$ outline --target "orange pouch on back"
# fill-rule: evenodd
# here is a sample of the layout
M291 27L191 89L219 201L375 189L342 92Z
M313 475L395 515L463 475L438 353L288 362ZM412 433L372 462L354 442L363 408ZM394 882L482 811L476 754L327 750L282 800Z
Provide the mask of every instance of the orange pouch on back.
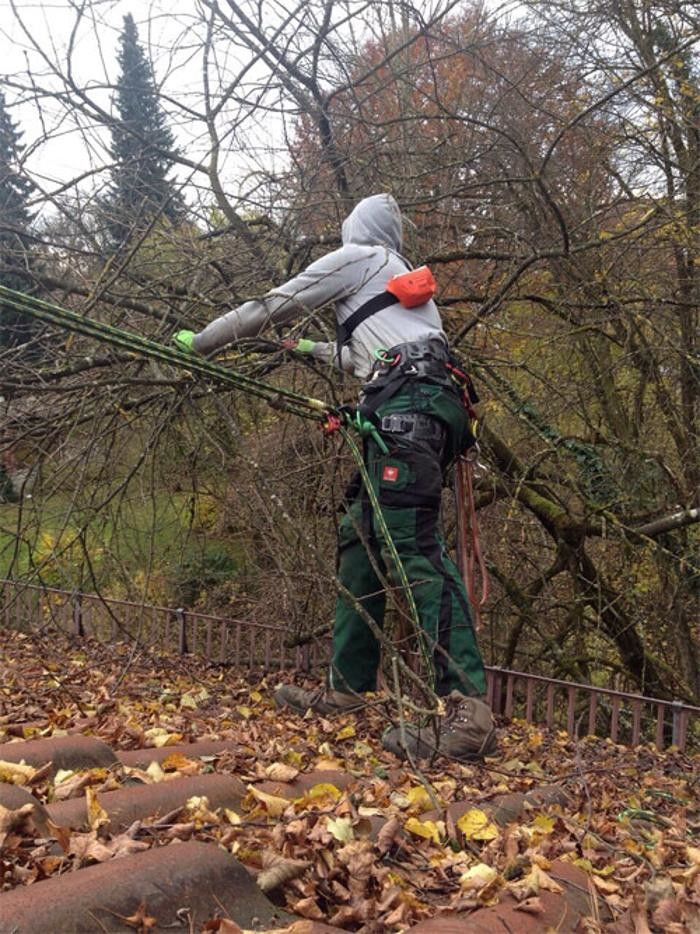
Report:
M395 296L402 306L410 308L424 304L435 296L436 283L430 269L425 265L391 278L385 288L390 293Z

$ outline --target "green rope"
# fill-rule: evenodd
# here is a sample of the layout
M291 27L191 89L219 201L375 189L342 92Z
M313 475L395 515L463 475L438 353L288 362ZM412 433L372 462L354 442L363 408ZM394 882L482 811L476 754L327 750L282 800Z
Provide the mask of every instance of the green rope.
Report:
M420 623L420 619L411 586L394 542L392 538L382 510L380 502L374 489L361 452L347 429L341 425L339 430L357 465L366 491L372 507L374 518L381 531L398 574L406 599L423 659L426 673L431 691L435 691L434 674L434 667L431 662L424 631Z
M208 378L216 383L240 390L266 400L271 405L308 418L323 420L334 409L325 402L242 375L197 355L163 345L128 331L122 330L80 315L59 306L0 285L0 300L20 312L45 322L114 346L126 351L178 367Z

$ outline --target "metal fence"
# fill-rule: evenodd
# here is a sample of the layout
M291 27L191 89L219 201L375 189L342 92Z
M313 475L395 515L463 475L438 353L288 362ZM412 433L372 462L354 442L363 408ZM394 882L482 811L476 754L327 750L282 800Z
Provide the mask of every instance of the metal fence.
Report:
M160 651L198 654L206 659L242 670L296 668L307 670L329 663L330 645L328 638L316 638L301 646L290 646L288 630L280 626L134 602L103 598L99 595L65 591L16 581L1 580L0 620L4 626L33 633L49 624L80 637L89 637L104 641L134 641ZM486 667L488 699L496 715L515 717L567 731L570 735L594 734L625 745L653 744L660 750L673 745L683 752L700 749L700 707L625 692L493 667Z

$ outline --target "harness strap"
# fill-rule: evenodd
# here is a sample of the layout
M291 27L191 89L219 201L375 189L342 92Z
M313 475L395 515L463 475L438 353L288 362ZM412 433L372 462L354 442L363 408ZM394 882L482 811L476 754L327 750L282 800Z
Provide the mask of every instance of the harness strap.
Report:
M338 323L336 328L337 342L337 353L340 360L342 354L342 349L349 341L355 329L368 318L387 307L398 303L397 297L388 291L384 291L366 302L354 312L342 323Z

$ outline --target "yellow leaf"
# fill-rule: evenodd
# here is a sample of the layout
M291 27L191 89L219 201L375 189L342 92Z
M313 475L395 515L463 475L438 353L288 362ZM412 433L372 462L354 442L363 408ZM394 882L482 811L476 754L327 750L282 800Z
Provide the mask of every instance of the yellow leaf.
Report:
M180 700L180 708L195 709L197 708L198 704L196 699L192 693L188 692L188 693L183 694Z
M248 785L248 791L251 797L272 817L279 817L283 812L289 806L290 802L285 798L263 792L252 785Z
M243 705L235 707L237 711L244 719L248 720L252 716L253 712L251 708Z
M257 691L252 691L249 696L251 700L255 703L261 702L263 698L261 693Z
M469 869L460 876L460 887L469 891L479 891L484 889L493 883L498 879L498 873L496 869L484 863L479 863Z
M372 747L368 744L359 740L355 742L352 752L354 756L365 757L371 756L373 751Z
M443 822L426 821L421 821L414 817L409 817L404 824L404 829L409 832L415 835L423 838L432 840L435 844L439 845L441 841L441 830L444 834L444 826Z
M156 748L161 748L167 745L173 745L179 742L183 739L183 735L179 733L171 733L161 727L155 727L148 730L144 733L145 738L150 742L148 743Z
M17 785L24 785L34 776L36 769L23 763L7 762L0 759L0 782L6 782Z
M148 776L155 782L163 781L165 777L165 773L158 762L154 760L149 765L145 771Z
M95 789L91 786L87 786L85 791L86 793L86 805L88 822L91 830L96 831L104 824L109 822L110 818L106 811L99 803Z
M426 790L423 786L417 786L408 790L406 797L409 803L409 811L415 813L422 813L434 809L433 804Z
M239 814L233 810L228 808L224 808L224 813L228 822L232 825L239 825L241 822L241 818Z
M343 760L339 758L326 756L325 755L318 758L314 761L314 770L323 771L331 771L343 768L344 764Z
M326 827L329 833L337 840L342 843L351 843L354 839L354 834L351 817L341 817L336 819L328 818L326 823Z
M342 792L334 785L330 783L319 783L311 787L305 797L312 800L321 798L328 797L336 801L342 796Z
M335 739L339 741L351 738L355 736L356 732L355 727L351 724L349 724L339 730L336 734Z
M205 796L198 796L196 795L189 798L186 803L186 810L190 820L195 822L199 826L205 824L218 823L218 815L211 811L209 799Z
M457 822L457 826L464 835L467 840L486 841L494 839L500 834L498 828L494 823L490 822L488 816L484 811L477 809L471 809L461 816Z
M532 823L535 828L544 834L548 834L552 832L556 822L554 818L541 814L536 816Z

